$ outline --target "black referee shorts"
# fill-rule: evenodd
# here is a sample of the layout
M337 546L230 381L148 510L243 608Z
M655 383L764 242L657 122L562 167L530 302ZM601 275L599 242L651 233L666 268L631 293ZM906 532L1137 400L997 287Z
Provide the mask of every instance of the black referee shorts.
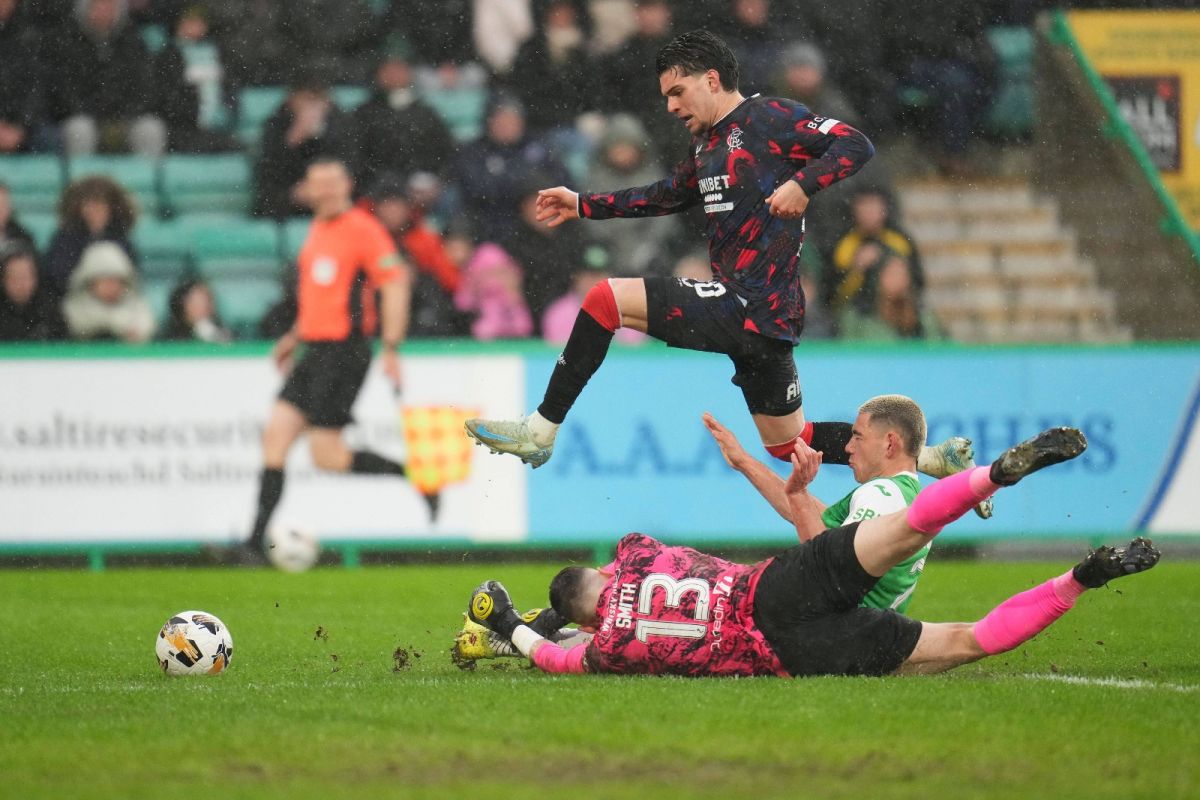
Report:
M858 606L879 579L864 571L853 550L858 521L823 533L777 556L762 574L756 590L753 619L785 667L793 676L838 675L885 675L894 671L913 653L922 630L922 623L892 611Z
M310 426L322 428L343 428L353 421L351 410L368 372L372 356L370 344L365 338L355 337L345 341L309 343L302 345L303 351L280 392L279 398L297 407L304 415Z
M803 405L792 342L770 338L745 329L746 312L742 300L719 281L705 282L676 278L645 278L648 312L648 334L672 347L727 354L733 362L736 371L731 381L742 390L749 411L753 414L787 416Z

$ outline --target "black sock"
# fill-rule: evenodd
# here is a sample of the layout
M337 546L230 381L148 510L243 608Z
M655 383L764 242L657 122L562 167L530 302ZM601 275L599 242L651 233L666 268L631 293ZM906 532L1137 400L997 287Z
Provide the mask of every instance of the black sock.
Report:
M406 472L403 464L392 461L371 451L357 451L353 453L350 472L358 474L369 474L405 476Z
M550 422L561 424L586 384L604 360L614 333L603 326L588 313L580 310L566 345L554 369L538 412Z
M848 465L849 456L845 449L852 435L852 424L843 422L814 422L812 436L809 445L812 449L823 453L822 462L829 464Z
M284 470L276 468L263 468L260 477L260 488L255 523L249 541L251 545L263 549L266 530L272 514L280 501L283 492L284 482Z

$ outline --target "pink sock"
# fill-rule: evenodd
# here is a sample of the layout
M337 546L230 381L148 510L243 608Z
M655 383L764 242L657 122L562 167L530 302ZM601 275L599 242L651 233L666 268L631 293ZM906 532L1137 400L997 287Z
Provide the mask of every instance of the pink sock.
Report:
M1031 639L1073 607L1078 596L1087 589L1074 578L1072 572L1068 572L1010 598L995 608L974 626L974 635L981 648L990 655L1006 652Z
M907 522L912 529L921 533L936 534L946 525L958 519L980 501L992 495L1000 487L990 480L990 467L983 466L961 472L938 481L920 492L908 509Z

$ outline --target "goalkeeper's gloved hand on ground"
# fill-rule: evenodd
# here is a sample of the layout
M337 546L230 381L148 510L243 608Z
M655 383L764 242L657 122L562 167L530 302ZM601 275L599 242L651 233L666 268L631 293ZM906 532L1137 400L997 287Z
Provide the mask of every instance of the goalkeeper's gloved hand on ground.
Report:
M472 594L468 609L468 615L471 620L511 640L513 631L525 622L515 609L507 590L499 581L489 580L477 587Z
M548 607L541 609L532 609L521 615L522 622L527 625L536 633L544 638L553 639L555 634L562 628L570 624L568 620L552 608Z

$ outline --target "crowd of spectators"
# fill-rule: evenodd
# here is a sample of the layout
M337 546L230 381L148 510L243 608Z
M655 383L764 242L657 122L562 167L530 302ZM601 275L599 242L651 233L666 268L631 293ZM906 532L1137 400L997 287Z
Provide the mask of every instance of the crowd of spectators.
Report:
M376 211L415 270L413 336L559 337L587 284L605 276L676 274L710 280L697 215L547 228L533 219L536 191L559 183L600 190L652 182L686 152L687 132L665 112L652 63L657 50L678 32L704 26L725 35L741 61L743 93L776 93L806 102L818 113L850 121L878 140L913 125L942 169L960 172L979 115L988 104L992 67L982 32L993 23L1028 23L1036 2L895 0L516 0L0 0L0 183L5 154L133 153L154 160L168 153L248 152L254 160L253 215L279 221L307 214L301 178L317 156L339 156L351 167L363 205ZM209 287L195 275L180 275L163 319L156 321L140 291L139 255L131 242L139 211L127 191L108 178L91 175L67 185L58 207L58 230L41 253L0 184L0 339L231 340ZM891 221L888 178L872 167L850 183L815 198L806 253L813 334L895 339L937 336L937 325L921 308L921 268L914 244ZM477 139L458 141L430 94L475 89L487 97ZM243 88L286 86L285 98L248 149L236 134ZM332 93L335 86L364 86L368 99L351 109L340 108ZM290 296L264 318L261 336L286 326Z

